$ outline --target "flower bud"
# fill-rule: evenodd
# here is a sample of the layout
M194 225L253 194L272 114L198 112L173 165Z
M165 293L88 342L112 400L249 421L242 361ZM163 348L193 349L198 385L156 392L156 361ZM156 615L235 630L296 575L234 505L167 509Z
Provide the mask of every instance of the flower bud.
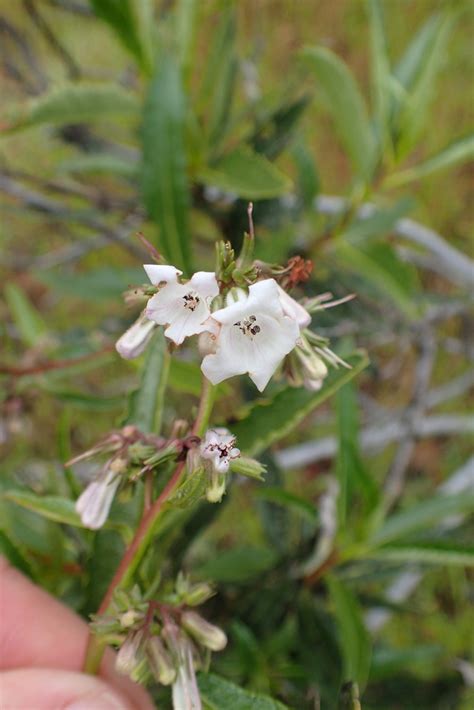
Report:
M208 622L195 612L191 611L185 611L182 615L181 619L182 625L198 642L213 651L219 651L226 647L227 642L227 638L224 632L216 626Z
M148 319L144 312L143 312L131 327L120 337L115 346L118 353L125 359L132 359L137 357L143 353L151 337L156 326L154 322Z
M266 467L254 459L246 457L240 457L231 462L231 468L232 472L238 474L253 478L260 480L264 480L263 475L266 471Z
M208 501L212 503L216 503L220 502L225 492L226 488L226 478L225 474L220 473L214 469L210 473L208 486L206 490L206 497Z
M123 613L120 617L120 623L123 629L133 627L137 621L143 617L142 614L130 608L129 610Z
M210 584L202 582L192 586L183 596L183 600L186 605L191 606L198 606L202 604L215 594L214 590Z
M176 677L176 670L174 666L170 655L166 650L160 638L155 636L148 641L146 648L146 654L150 668L156 680L163 685L169 685L175 681Z

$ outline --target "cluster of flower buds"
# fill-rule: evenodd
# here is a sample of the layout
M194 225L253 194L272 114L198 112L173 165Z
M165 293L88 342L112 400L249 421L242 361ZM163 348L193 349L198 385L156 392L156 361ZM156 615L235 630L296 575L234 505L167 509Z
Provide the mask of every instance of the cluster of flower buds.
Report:
M248 374L259 390L263 391L282 362L296 349L296 357L290 358L290 365L283 368L292 384L316 389L328 372L323 360L335 363L330 350L329 358L324 347L314 351L307 329L311 321L311 310L291 297L287 291L310 276L312 264L298 257L293 257L285 268L252 260L254 243L252 222L250 233L245 235L241 253L237 260L231 246L224 242L217 243L217 264L215 272L198 271L187 281L182 279L182 272L173 266L164 264L145 264L144 268L153 288L143 286L141 293L151 294L140 317L117 341L116 348L123 358L134 358L143 352L156 326L165 326L164 334L179 347L187 337L200 334L200 349L203 356L201 371L214 385L236 375ZM324 296L316 306L312 302L313 311L331 306L337 303L324 303Z
M211 652L223 650L227 643L227 637L221 629L205 620L195 609L209 599L214 593L212 586L203 582L192 585L188 578L180 573L173 588L162 592L159 599L145 601L137 585L129 593L117 589L107 614L93 616L92 629L104 642L119 648L115 662L117 670L138 682L145 682L151 677L163 685L172 685L173 705L176 709L185 708L201 709L201 704L196 679L196 671L208 668Z
M119 430L111 432L88 450L67 462L69 466L97 457L101 459L94 476L76 502L76 510L80 516L84 526L91 529L97 529L103 526L108 516L114 498L119 488L130 486L145 474L170 461L175 461L182 452L186 442L176 440L170 441L151 434L145 435L134 426L128 425Z

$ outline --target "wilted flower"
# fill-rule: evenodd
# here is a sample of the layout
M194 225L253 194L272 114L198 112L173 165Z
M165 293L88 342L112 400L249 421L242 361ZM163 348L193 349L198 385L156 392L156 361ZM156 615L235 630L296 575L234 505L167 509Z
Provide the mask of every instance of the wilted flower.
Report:
M282 359L295 347L299 334L298 322L285 314L281 303L277 284L274 279L266 279L250 286L248 297L213 313L211 318L221 325L217 341L215 354L209 354L203 360L201 368L205 376L214 384L236 375L248 373L259 390L263 391Z
M156 323L148 319L144 311L126 332L120 337L115 346L119 354L125 359L132 359L137 357L142 354L151 338L156 327Z
M179 283L178 278L182 272L171 266L165 265L144 265L145 270L153 285L161 286L159 291L149 299L146 309L146 314L149 319L160 325L167 325L165 335L179 345L186 337L209 330L205 323L210 315L209 305L213 298L219 294L219 288L214 272L196 272L188 283Z
M77 512L80 516L82 522L85 527L95 530L100 528L105 523L116 492L121 480L120 474L123 470L123 462L119 459L113 459L107 463L100 475L89 484L78 499L75 506Z
M174 622L167 618L163 630L163 636L170 651L174 657L177 668L177 675L172 688L172 697L174 710L201 710L202 706L196 679L193 655L193 647L189 638L181 632Z
M144 657L144 647L147 635L145 628L129 632L117 654L115 664L117 671L132 678L136 677L138 670L143 663Z

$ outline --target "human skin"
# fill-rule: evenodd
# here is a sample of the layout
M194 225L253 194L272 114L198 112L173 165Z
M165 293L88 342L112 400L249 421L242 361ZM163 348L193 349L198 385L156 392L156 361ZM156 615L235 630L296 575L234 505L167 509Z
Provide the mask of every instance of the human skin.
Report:
M145 690L114 670L114 655L111 650L105 654L98 677L88 675L81 672L88 635L88 625L69 609L35 585L0 557L0 710L113 710L153 710L154 706Z

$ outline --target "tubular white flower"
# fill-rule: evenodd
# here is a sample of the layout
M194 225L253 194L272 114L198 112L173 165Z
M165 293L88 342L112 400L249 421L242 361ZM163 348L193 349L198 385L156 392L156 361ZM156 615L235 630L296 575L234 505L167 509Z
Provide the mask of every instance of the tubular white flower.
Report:
M204 358L201 367L204 374L212 383L216 384L232 376L247 373L260 391L263 391L282 359L295 347L300 331L297 320L284 314L277 285L274 279L266 279L250 286L248 298L215 312L211 315L221 326L216 346L216 353L208 355Z
M297 321L297 322L301 330L310 324L312 318L310 314L301 304L294 299L284 290L278 285L279 298L285 315Z
M190 280L184 284L179 283L178 276L183 273L171 266L153 265L145 265L145 271L154 285L162 284L160 290L149 299L145 313L150 320L160 325L168 325L164 334L178 345L187 337L209 330L205 322L210 316L209 305L213 298L218 295L219 289L214 272L196 272Z
M112 467L108 466L104 473L90 483L83 492L76 502L75 508L80 517L84 526L93 530L99 529L105 522L108 516L111 505L120 482L120 478Z
M231 460L240 457L240 450L234 446L236 439L226 428L217 428L207 431L204 441L200 445L200 453L202 458L211 461L213 468L220 473L224 473L228 471Z
M152 336L153 332L156 327L156 323L148 319L144 311L132 325L119 339L116 343L115 347L119 354L125 359L132 359L137 357L142 354Z

